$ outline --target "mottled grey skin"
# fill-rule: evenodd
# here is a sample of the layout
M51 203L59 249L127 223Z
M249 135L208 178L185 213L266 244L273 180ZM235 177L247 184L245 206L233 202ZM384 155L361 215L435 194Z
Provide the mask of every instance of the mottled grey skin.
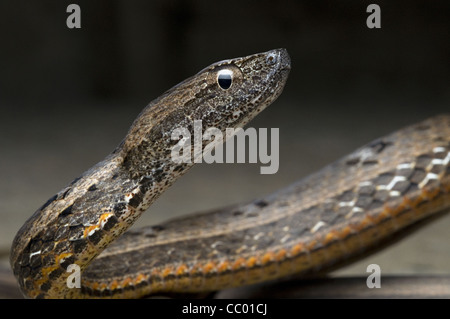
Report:
M66 285L68 265L75 263L84 270L93 258L99 254L109 243L125 231L173 182L193 165L189 163L177 164L171 160L171 149L178 142L171 139L172 131L179 127L187 127L192 135L194 120L202 120L203 130L213 126L225 133L226 128L242 127L276 99L282 93L290 68L290 59L285 49L279 49L267 52L215 63L169 90L149 104L135 120L124 140L106 159L87 171L38 209L19 231L14 240L10 259L13 270L22 291L27 297L74 297L80 294L80 289L69 289ZM217 72L224 68L233 70L233 79L231 87L225 90L218 85Z

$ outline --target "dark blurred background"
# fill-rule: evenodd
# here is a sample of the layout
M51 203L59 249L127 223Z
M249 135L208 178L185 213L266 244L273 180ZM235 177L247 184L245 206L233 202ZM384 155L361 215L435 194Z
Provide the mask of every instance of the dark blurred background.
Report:
M292 60L292 71L283 95L249 125L256 127L280 127L280 169L276 175L259 175L259 164L233 164L197 165L160 199L139 221L140 225L158 222L171 216L205 210L262 196L291 183L378 137L401 127L450 110L450 1L444 1L267 1L177 1L173 0L145 1L17 1L8 0L0 2L0 248L5 266L9 248L14 235L27 218L50 197L85 170L102 159L121 141L135 117L146 104L164 91L213 62L281 47L287 48ZM447 273L450 268L450 247L441 242L447 241L450 220L447 216L387 251L339 273L355 273L364 275L367 263L378 263L385 273ZM368 29L366 7L372 2L381 6L381 29ZM71 2L81 6L81 29L68 29L66 8Z

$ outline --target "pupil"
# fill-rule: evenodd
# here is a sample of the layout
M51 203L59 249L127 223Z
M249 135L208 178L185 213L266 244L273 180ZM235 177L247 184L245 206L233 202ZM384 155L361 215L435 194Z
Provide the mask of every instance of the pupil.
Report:
M231 72L227 70L222 70L224 71L220 71L218 75L218 79L217 80L220 87L225 90L229 88L231 88L230 87L232 83L232 74Z

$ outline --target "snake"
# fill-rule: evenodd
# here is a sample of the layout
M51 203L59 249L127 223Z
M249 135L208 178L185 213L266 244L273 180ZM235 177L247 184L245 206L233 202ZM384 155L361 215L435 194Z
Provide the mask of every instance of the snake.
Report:
M22 293L29 298L137 298L158 294L206 292L315 273L336 267L381 247L414 226L447 212L450 206L450 114L438 115L374 140L315 173L269 195L246 202L137 229L128 229L134 222L156 199L194 164L174 161L170 153L177 141L170 137L176 128L186 128L194 136L194 121L202 120L202 132L213 126L223 132L228 128L241 128L274 101L284 89L291 67L291 61L286 49L275 50L221 61L213 64L168 90L146 106L133 123L124 139L106 158L85 172L52 197L30 217L20 229L12 243L10 263ZM78 265L81 275L81 287L68 286L71 265ZM203 150L212 141L202 141Z

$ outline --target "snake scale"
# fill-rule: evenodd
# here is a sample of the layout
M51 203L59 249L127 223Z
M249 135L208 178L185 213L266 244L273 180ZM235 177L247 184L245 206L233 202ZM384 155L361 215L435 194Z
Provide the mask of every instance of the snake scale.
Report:
M440 115L376 140L306 178L271 195L249 202L124 233L143 212L179 177L194 164L173 162L170 157L170 151L176 141L170 140L171 132L178 127L188 127L193 135L193 121L202 120L204 130L213 126L224 132L227 127L242 127L278 97L284 88L290 69L290 59L285 48L215 63L169 90L148 105L135 120L125 138L107 158L84 173L39 208L19 231L13 242L10 261L24 296L35 298L141 297L156 293L211 291L325 269L377 247L411 226L447 210L450 204L450 115ZM70 274L66 269L73 263L82 269L82 288L69 288L67 281Z

